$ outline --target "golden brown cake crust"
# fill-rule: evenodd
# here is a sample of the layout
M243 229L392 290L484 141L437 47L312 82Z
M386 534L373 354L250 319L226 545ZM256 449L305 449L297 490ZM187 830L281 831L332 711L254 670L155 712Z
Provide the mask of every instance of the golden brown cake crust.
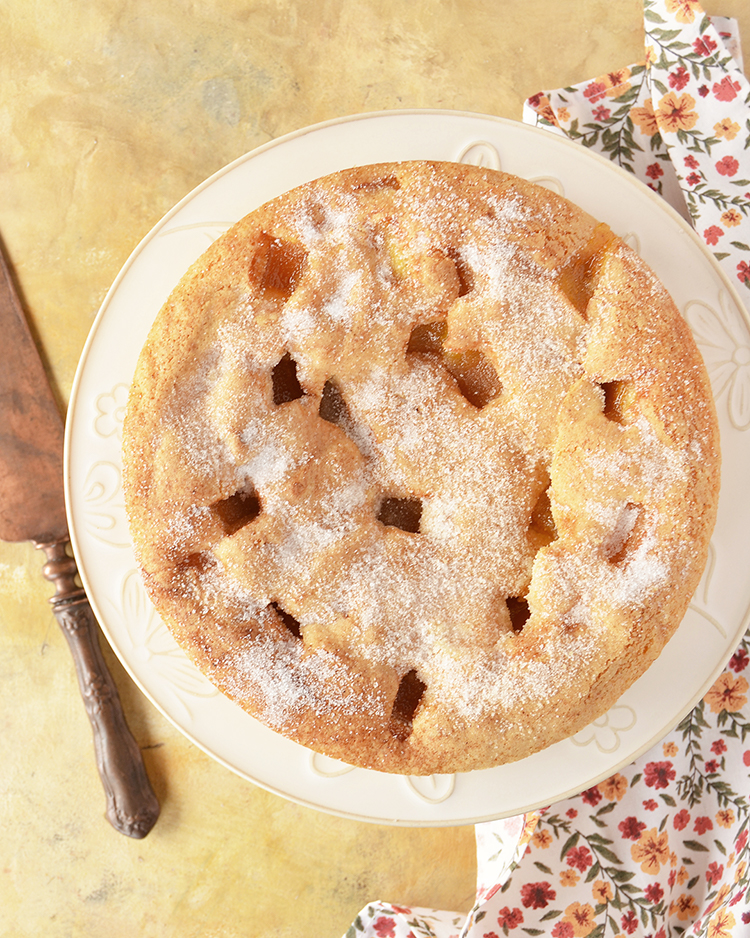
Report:
M691 336L669 295L639 257L605 227L564 199L516 177L460 164L413 162L356 168L301 186L253 212L220 238L187 273L158 316L137 365L124 431L124 486L133 540L148 592L178 642L213 683L266 725L311 748L350 763L391 772L422 774L472 770L522 758L576 732L612 705L657 656L683 616L703 568L719 495L718 431L707 376Z

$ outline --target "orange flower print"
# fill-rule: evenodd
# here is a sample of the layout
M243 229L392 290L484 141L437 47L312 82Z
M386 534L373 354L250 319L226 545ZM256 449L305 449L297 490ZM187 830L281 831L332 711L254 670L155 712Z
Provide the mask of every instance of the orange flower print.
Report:
M647 100L643 107L635 107L630 110L630 117L644 135L650 137L654 136L659 130L653 108L653 104L651 100Z
M553 110L548 98L543 92L540 92L529 98L529 104L541 118L549 122L556 126L556 118Z
M728 227L734 227L740 225L742 221L742 216L740 212L735 209L727 209L721 216L721 222Z
M669 742L664 744L663 745L663 752L665 757L673 757L677 755L679 750L677 745L673 742Z
M641 870L650 875L657 875L661 867L670 861L670 852L668 848L668 835L666 831L660 834L655 827L646 831L642 832L641 837L631 848L631 856L636 862L641 864Z
M616 98L624 94L632 87L628 79L631 73L630 68L624 68L619 70L607 73L596 80L605 87L606 96Z
M733 809L728 808L718 811L715 817L716 821L719 826L727 829L730 828L735 821L735 815Z
M560 881L562 886L574 886L580 881L580 877L576 871L572 869L562 870L560 874Z
M724 906L730 891L730 886L728 883L724 883L720 888L718 892L705 909L705 913L709 914L718 909L720 909Z
M622 775L617 773L599 784L599 788L606 799L610 801L621 800L628 788L628 780Z
M725 118L714 125L714 132L717 137L726 139L727 140L733 140L741 130L740 126L729 118Z
M570 113L567 108L562 107L557 109L557 120L561 122L566 122L570 120Z
M543 849L547 849L552 844L553 840L552 836L547 830L541 830L534 833L531 839L533 846Z
M574 938L584 938L590 934L596 924L595 919L595 913L592 905L574 902L565 909L565 912L561 921L566 922L572 925Z
M605 904L613 898L613 890L611 884L602 880L596 880L593 885L592 890L593 897L597 904Z
M693 921L697 916L699 912L699 908L691 895L682 893L678 899L671 902L669 912L670 916L676 914L677 918L682 921Z
M695 99L690 95L686 93L679 95L675 91L670 91L661 98L655 114L660 131L675 133L680 130L686 131L694 128L699 116L695 110Z
M694 23L696 12L700 10L699 4L699 0L666 0L666 8L668 12L674 14L677 22L683 24L689 24Z
M736 678L725 671L716 681L704 698L713 713L719 713L725 710L735 712L744 707L747 702L748 681L740 676Z
M679 872L677 873L676 880L679 885L682 885L688 878L688 873L685 867L681 865Z
M731 938L736 921L733 913L725 909L720 909L713 917L710 922L706 934L707 938Z
M539 812L535 811L525 815L525 819L523 831L518 845L528 844L539 822L541 816Z

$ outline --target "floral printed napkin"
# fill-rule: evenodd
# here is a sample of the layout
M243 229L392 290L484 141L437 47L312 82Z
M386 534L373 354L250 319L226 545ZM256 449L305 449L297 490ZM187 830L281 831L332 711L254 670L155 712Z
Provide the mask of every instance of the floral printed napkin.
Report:
M345 938L499 938L503 936L549 936L553 938L741 938L750 934L750 707L748 703L750 651L750 630L706 696L664 740L628 768L576 796L529 815L476 825L478 884L476 903L468 915L375 902L365 907L349 929Z
M345 938L495 938L528 935L555 938L739 938L750 935L750 630L702 702L660 743L627 768L577 796L530 814L476 825L478 879L475 905L468 915L374 902L365 907L350 927ZM526 102L523 119L602 153L641 179L693 224L750 310L750 85L744 76L735 21L706 15L697 0L644 0L646 60L572 87L536 94Z
M568 88L537 93L524 104L524 120L548 129L601 153L638 177L688 219L713 252L731 282L740 289L741 297L750 308L750 156L750 82L744 77L736 21L706 16L697 0L644 0L646 60Z

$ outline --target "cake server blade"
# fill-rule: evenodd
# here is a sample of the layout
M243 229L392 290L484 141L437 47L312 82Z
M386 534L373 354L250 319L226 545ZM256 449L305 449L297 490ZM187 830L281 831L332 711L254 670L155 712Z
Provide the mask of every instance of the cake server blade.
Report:
M11 541L31 541L47 555L42 574L56 586L50 602L72 652L79 685L93 731L96 761L107 799L106 818L120 832L139 839L152 829L159 813L159 805L144 768L141 752L125 721L118 692L104 660L99 643L99 629L83 589L78 584L76 562L68 552L69 537L64 500L63 471L63 422L44 367L26 320L0 242L0 539Z

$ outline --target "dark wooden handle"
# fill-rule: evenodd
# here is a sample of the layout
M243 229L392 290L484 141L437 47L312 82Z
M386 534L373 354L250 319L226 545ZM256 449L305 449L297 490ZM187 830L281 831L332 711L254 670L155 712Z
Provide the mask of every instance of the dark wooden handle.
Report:
M56 618L66 637L74 660L79 686L93 732L96 762L106 795L106 817L115 829L129 837L144 838L152 828L159 815L160 807L146 774L141 752L126 723L117 689L104 660L99 642L97 623L85 594L75 581L77 571L75 561L66 552L66 541L35 544L48 556L43 571L46 578L55 583L56 592L50 601Z

